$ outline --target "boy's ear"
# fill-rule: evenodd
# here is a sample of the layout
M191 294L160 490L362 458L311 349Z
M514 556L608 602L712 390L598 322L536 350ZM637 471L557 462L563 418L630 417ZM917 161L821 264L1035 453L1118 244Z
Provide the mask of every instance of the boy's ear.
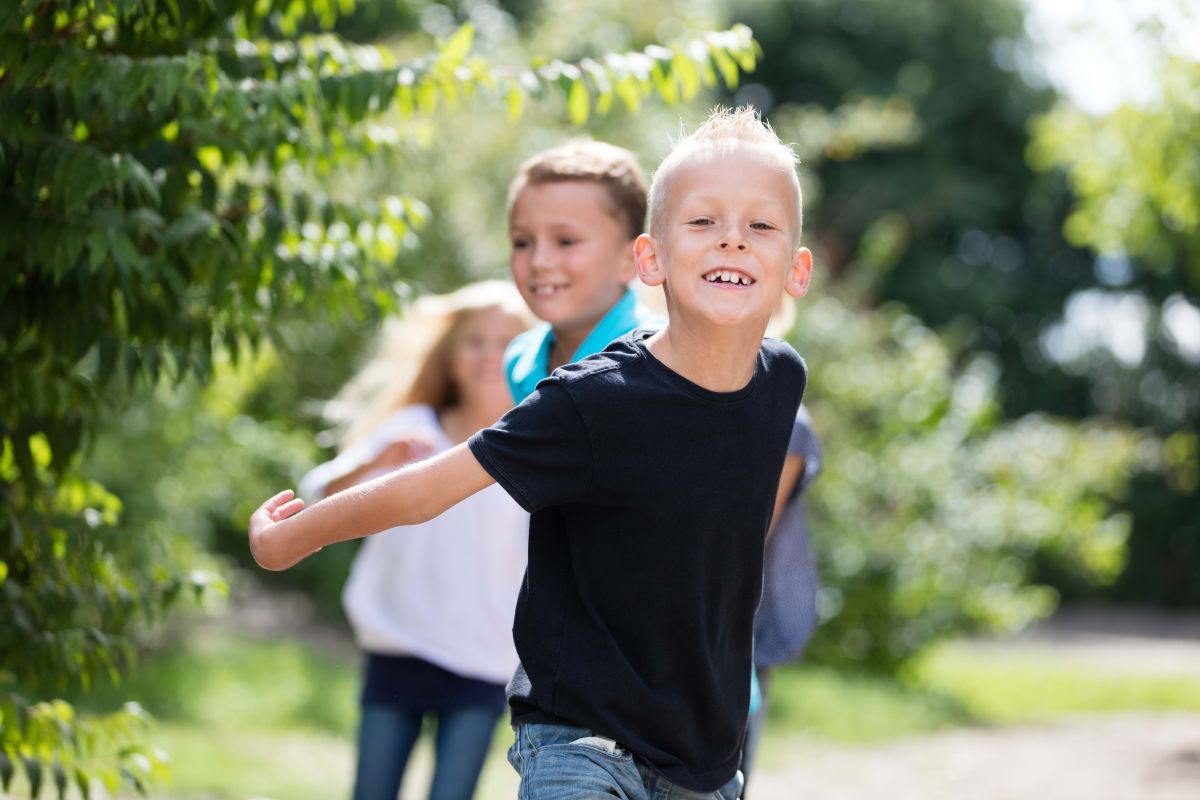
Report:
M659 286L665 281L665 276L659 256L659 245L655 239L647 234L642 234L634 241L634 260L638 276L643 283L649 286Z
M813 261L811 252L808 248L799 247L789 268L785 284L785 291L794 298L801 298L807 294L811 280Z

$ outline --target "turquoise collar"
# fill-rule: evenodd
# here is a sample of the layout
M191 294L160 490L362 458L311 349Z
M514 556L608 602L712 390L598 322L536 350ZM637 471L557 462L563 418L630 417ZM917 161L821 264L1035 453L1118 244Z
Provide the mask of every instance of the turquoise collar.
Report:
M505 352L505 370L514 398L519 402L531 393L538 382L548 376L549 355L554 341L551 326L546 322L514 338ZM639 303L632 289L627 289L618 301L595 326L569 360L574 362L601 351L612 341L638 327L654 327L657 317Z

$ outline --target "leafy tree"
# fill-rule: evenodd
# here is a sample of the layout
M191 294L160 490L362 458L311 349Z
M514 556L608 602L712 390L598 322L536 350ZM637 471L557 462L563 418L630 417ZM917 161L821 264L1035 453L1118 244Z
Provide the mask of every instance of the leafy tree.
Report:
M473 28L462 27L411 59L325 33L354 3L226 0L4 0L0 15L0 241L3 354L0 366L0 616L9 621L0 632L0 779L6 787L19 766L34 789L75 784L86 795L97 778L115 793L123 779L140 788L163 772L160 757L139 743L144 713L134 706L104 718L82 718L54 694L130 668L138 629L159 619L184 588L202 594L217 582L185 538L168 531L146 537L122 535L120 499L78 471L80 453L96 433L107 401L142 396L161 380L209 382L218 359L245 360L289 313L376 319L397 304L398 262L429 214L419 197L398 192L368 199L330 192L339 171L396 158L394 145L440 109L502 103L515 121L527 103L555 106L578 124L618 103L633 111L650 96L681 100L755 65L756 50L745 26L634 52L502 68L472 54Z
M818 188L810 224L826 268L871 303L898 299L922 319L981 352L996 352L1003 360L1001 391L1006 412L1017 415L1038 407L1071 413L1046 401L1065 381L1048 385L1042 362L1026 360L1027 350L1040 333L1040 320L1055 314L1070 291L1091 273L1087 256L1064 242L1060 229L1066 198L1065 184L1057 174L1038 175L1024 163L1030 117L1051 107L1055 94L1026 80L1030 45L1023 32L1023 13L1018 0L920 0L911 3L892 0L805 0L795 3L752 2L738 5L737 18L754 26L766 54L763 67L739 93L785 121L809 109L835 110L872 101L878 106L907 110L913 120L911 134L891 147L862 152L840 136L825 143L818 163L809 162ZM803 137L804 129L788 126L789 135Z
M1200 242L1195 235L1200 226L1200 172L1196 143L1200 136L1200 102L1196 90L1200 83L1200 62L1177 57L1166 62L1160 76L1161 98L1149 107L1124 106L1098 120L1064 103L1037 121L1030 157L1035 167L1044 170L1061 165L1067 168L1074 197L1073 207L1064 224L1070 243L1104 254L1128 254L1137 260L1122 286L1143 290L1161 303L1177 291L1193 302L1200 302Z
M1063 228L1071 243L1091 250L1097 260L1096 279L1072 298L1050 330L1051 358L1063 369L1080 377L1087 389L1080 403L1091 412L1127 419L1153 430L1165 439L1159 468L1136 477L1136 490L1127 503L1135 521L1130 563L1112 595L1130 601L1195 606L1200 603L1200 534L1196 516L1200 494L1200 274L1200 62L1181 56L1162 60L1159 98L1147 107L1125 106L1096 119L1064 103L1037 119L1029 155L1033 165L1042 170L1065 169L1075 198ZM1120 310L1128 321L1117 341L1110 332L1120 320L1103 318Z

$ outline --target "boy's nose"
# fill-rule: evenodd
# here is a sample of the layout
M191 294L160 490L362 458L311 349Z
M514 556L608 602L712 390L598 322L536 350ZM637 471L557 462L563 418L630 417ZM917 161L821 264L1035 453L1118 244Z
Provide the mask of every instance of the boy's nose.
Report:
M546 268L552 266L552 261L549 247L539 244L534 247L530 261L531 265L535 268Z
M718 248L723 251L727 251L736 248L737 251L743 251L747 250L748 246L741 227L737 222L730 220L722 225L723 229L718 241Z

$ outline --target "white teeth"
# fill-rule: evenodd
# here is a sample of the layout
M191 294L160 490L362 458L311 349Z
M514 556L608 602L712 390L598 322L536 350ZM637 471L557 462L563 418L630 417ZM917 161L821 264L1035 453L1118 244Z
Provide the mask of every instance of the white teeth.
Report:
M750 286L753 282L752 278L726 270L717 270L703 276L704 280L711 283L730 283L736 285Z

